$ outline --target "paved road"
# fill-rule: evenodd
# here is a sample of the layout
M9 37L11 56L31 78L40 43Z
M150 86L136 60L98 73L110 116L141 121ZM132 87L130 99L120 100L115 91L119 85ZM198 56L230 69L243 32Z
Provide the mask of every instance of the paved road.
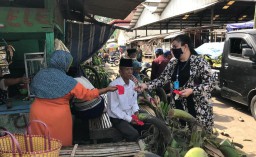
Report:
M220 97L221 96L219 96L211 98L213 99L214 116L215 126L220 131L224 131L230 135L230 138L227 137L220 134L219 138L233 140L234 142L242 144L244 146L242 150L247 153L248 157L256 157L256 122L249 112L247 107L243 105L236 103ZM114 66L110 66L109 64L106 64L105 69L107 69L112 76L112 80L113 79L115 78L117 73L118 73L118 67ZM239 120L240 117L245 121L243 122Z

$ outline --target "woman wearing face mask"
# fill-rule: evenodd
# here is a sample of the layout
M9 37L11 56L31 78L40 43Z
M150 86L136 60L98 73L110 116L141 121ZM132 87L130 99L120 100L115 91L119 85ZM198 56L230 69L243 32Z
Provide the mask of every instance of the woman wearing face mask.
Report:
M157 87L163 87L164 83L170 81L171 90L173 100L171 104L174 108L184 110L188 112L196 118L198 122L202 125L207 132L211 133L213 124L213 111L210 99L211 97L211 92L213 88L213 78L211 74L211 70L208 62L198 55L194 49L190 38L186 35L178 35L173 39L172 46L173 47L172 51L176 59L170 61L165 69L162 73L158 78L151 81L146 84L143 84L135 89L139 91L146 89L150 90ZM175 90L179 90L181 94L174 94L172 91Z

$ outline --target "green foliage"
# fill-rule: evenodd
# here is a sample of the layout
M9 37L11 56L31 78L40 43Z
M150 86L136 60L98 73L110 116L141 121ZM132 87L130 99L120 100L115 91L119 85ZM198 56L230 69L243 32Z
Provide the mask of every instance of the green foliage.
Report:
M243 157L244 153L241 152L236 149L231 142L222 142L218 139L216 135L212 134L206 134L205 130L201 126L192 115L184 111L176 109L172 109L169 104L161 102L157 105L153 105L148 100L146 104L155 111L157 117L153 118L144 114L139 116L139 119L144 121L149 122L153 125L147 133L149 133L144 140L146 144L146 150L157 154L166 157L184 157L185 155L190 149L195 150L199 150L193 153L189 152L189 155L198 155L197 153L203 156L206 152L200 150L208 150L204 145L210 145L215 148L220 150L225 156L229 157ZM185 126L181 125L180 120L184 120L188 125ZM201 149L194 149L192 148L199 148Z
M99 66L93 66L85 65L81 65L81 68L83 72L84 77L86 77L92 84L95 88L104 88L108 86L111 80L108 78L110 78L108 73L107 73L103 67Z
M221 66L222 59L222 55L218 56L218 58L216 59L211 59L209 55L202 55L205 60L208 61L212 68L220 68Z

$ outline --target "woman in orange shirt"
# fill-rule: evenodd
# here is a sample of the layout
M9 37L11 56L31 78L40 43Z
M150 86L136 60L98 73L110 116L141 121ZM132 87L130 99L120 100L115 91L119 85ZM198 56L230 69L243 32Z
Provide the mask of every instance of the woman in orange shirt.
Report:
M66 74L71 64L73 59L70 53L68 52L58 50L53 53L47 68L39 71L33 79L31 85L31 92L35 95L35 99L31 106L30 113L30 120L38 120L42 121L47 124L50 132L50 136L61 141L63 146L68 146L72 145L72 117L70 109L69 102L71 98L75 97L82 100L88 101L96 98L100 95L109 91L114 91L118 88L109 86L108 88L88 90L74 79ZM44 132L44 128L38 124L33 123L31 129L33 134L37 134L42 135Z

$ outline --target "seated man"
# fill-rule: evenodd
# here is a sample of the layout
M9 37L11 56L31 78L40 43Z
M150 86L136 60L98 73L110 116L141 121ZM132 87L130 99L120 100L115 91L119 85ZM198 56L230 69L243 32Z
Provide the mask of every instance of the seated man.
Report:
M108 98L108 103L109 105L107 111L110 117L110 120L115 128L121 132L126 140L129 141L136 141L139 137L139 132L133 127L136 123L136 121L132 119L132 115L137 115L139 110L139 107L137 101L137 92L134 90L135 84L134 82L130 80L133 74L132 59L126 59L122 58L120 61L119 69L120 77L119 77L110 83L110 86L114 86L119 85L124 87L124 93L122 94L117 91L113 92L110 92L107 94ZM137 127L139 126L134 126Z

